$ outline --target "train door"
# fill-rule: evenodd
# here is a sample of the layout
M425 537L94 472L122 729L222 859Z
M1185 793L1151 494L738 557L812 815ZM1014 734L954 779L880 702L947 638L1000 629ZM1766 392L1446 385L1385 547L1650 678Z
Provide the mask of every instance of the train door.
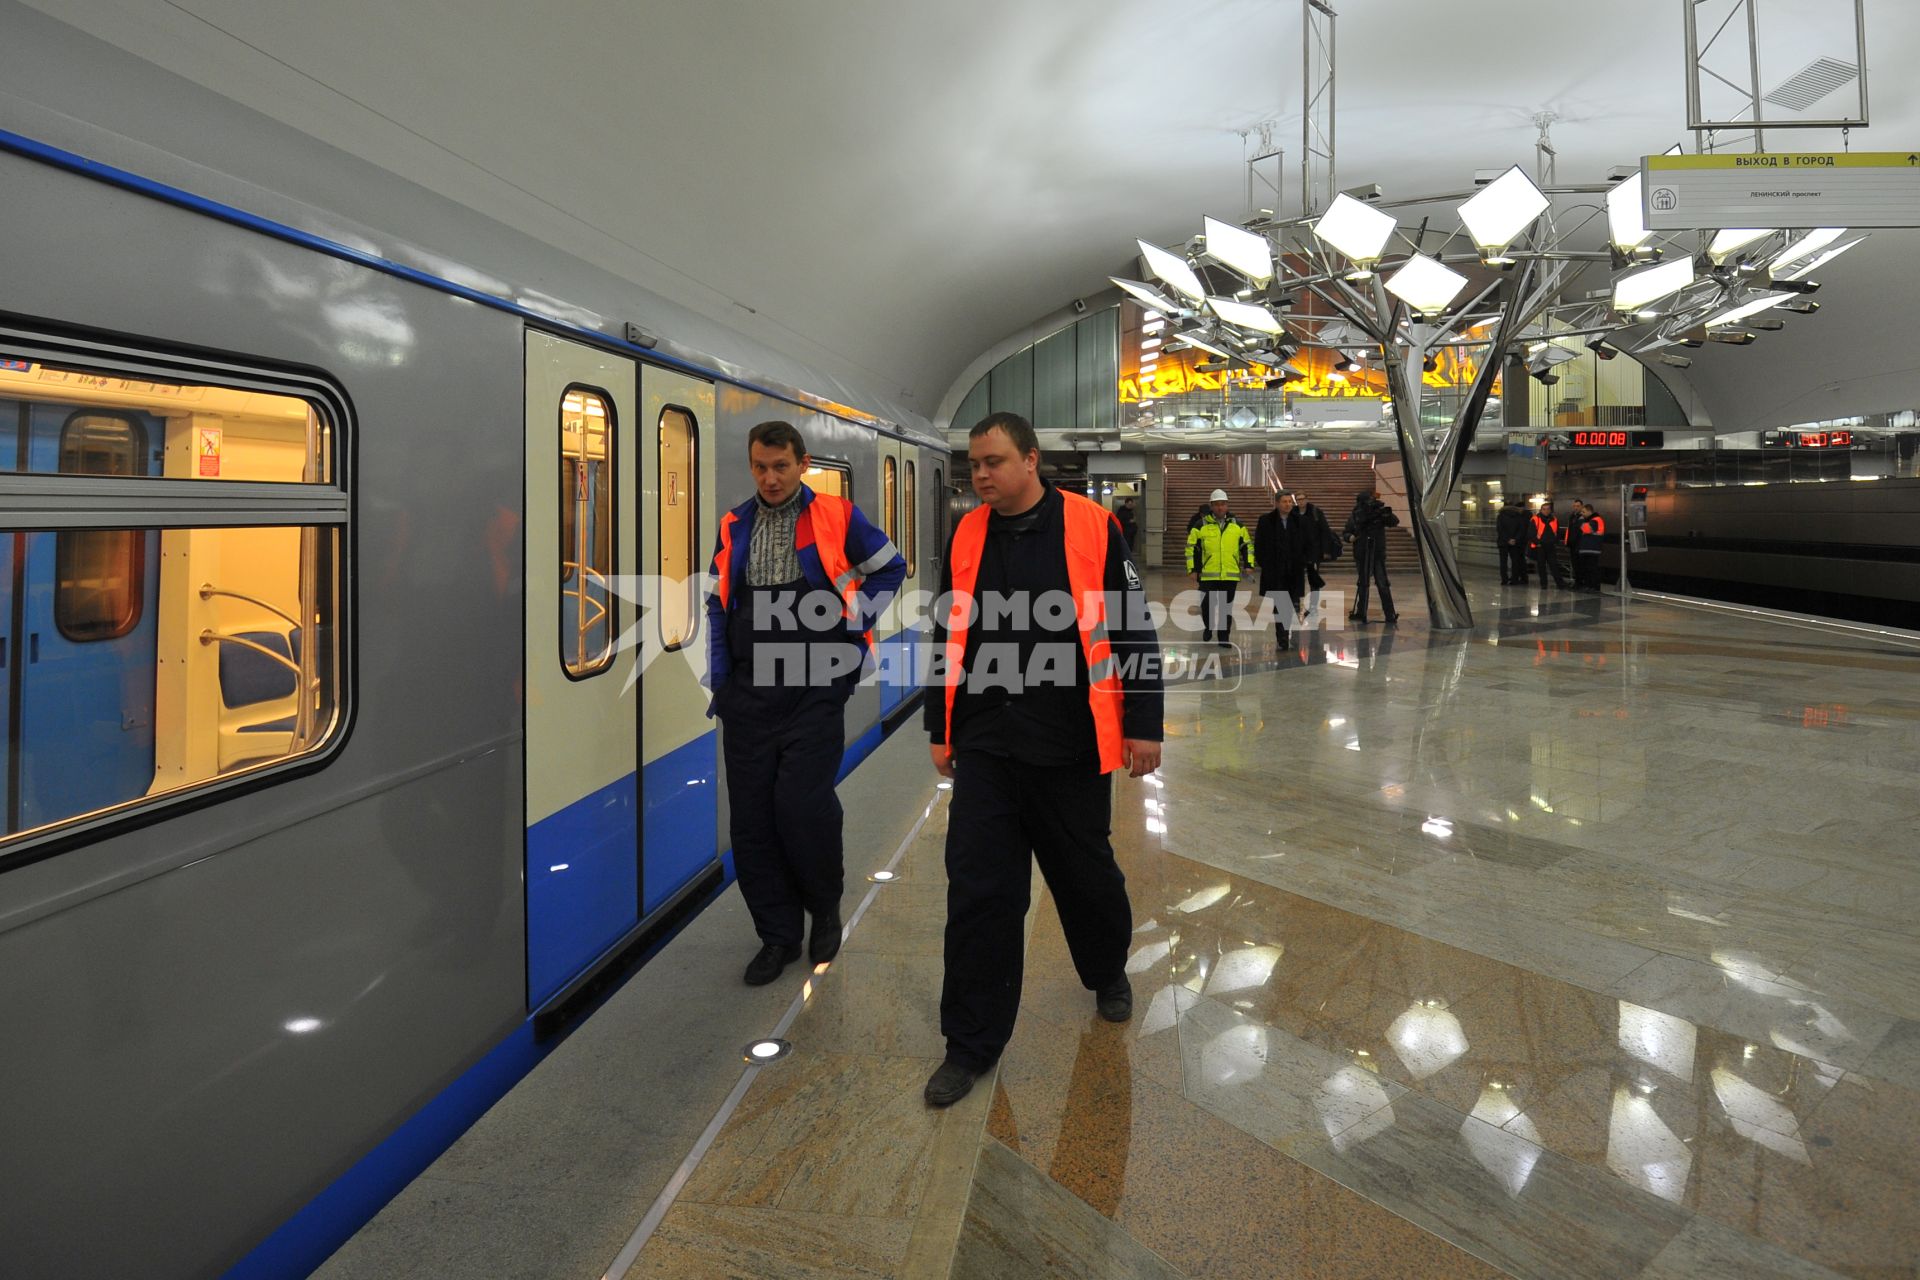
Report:
M904 505L903 492L906 482L903 452L899 441L883 436L876 438L880 472L876 510L871 513L873 522L878 525L898 550L903 546L901 518ZM901 675L907 655L905 641L899 624L903 611L896 601L883 610L873 630L883 673L880 683L880 710L883 718L895 709L904 693Z
M636 370L633 361L534 331L526 334L524 689L525 693L526 901L529 1001L536 1009L561 991L638 923L640 891L637 757L639 702L630 683L637 656L624 638L635 611L616 589L636 561Z
M641 678L645 709L641 733L644 868L642 911L658 908L719 856L717 737L707 716L705 591L702 576L708 568L718 526L715 493L715 392L711 383L649 366L641 374L641 509L647 513L639 568L644 619L639 639L647 658Z
M156 534L146 529L86 530L15 532L7 537L5 574L10 596L6 625L6 771L9 829L23 830L141 797L154 782L158 556ZM150 475L161 424L145 413L80 410L69 404L22 404L16 410L12 458L29 472L128 477Z

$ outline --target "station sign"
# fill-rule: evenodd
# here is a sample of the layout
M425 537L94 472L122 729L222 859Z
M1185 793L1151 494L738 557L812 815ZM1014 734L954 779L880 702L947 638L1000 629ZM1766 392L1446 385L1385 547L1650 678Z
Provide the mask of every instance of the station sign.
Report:
M1649 156L1642 159L1642 195L1646 227L1660 231L1736 228L1891 228L1920 226L1920 148L1910 152L1784 153Z

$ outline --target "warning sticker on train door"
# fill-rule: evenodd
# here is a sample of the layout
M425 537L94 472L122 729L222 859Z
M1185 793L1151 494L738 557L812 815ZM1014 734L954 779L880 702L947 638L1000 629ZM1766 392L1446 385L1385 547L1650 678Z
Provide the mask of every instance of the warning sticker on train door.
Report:
M678 473L669 471L666 475L666 483L662 486L667 506L674 506L678 505L679 488Z
M202 477L219 477L220 469L223 428L202 426L196 428L197 444L198 475Z

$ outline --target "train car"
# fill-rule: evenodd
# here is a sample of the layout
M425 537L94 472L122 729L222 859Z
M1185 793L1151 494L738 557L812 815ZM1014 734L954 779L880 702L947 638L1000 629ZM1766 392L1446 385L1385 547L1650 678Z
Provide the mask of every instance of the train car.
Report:
M91 39L9 0L0 6L0 564L0 788L0 1276L302 1274L532 1066L575 1017L728 883L724 782L702 674L704 572L722 511L750 497L745 432L769 417L793 421L811 443L815 486L850 496L909 558L911 588L937 582L950 479L945 441L903 410ZM861 686L849 706L848 768L909 712L916 691L894 681ZM877 630L889 667L911 671L917 635L893 609Z

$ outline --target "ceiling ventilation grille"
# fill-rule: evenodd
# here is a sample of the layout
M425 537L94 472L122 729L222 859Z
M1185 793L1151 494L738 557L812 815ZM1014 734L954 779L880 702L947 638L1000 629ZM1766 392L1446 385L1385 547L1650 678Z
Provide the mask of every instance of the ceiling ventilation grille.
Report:
M1804 111L1824 97L1858 77L1858 67L1854 64L1822 56L1763 96L1765 101L1792 111Z

